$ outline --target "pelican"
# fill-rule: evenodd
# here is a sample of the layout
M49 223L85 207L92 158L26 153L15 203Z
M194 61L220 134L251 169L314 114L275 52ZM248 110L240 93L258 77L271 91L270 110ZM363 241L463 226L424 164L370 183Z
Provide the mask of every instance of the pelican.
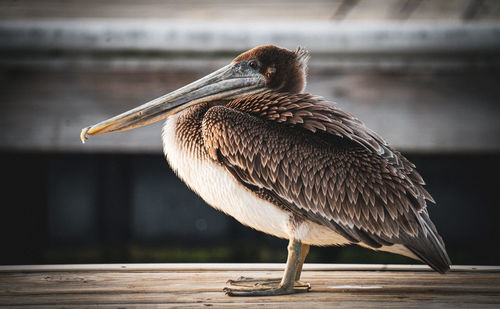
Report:
M451 263L443 241L429 217L426 202L435 202L424 187L425 183L412 163L356 118L320 97L304 92L309 53L300 47L293 51L270 45L255 48L238 56L228 65L190 84L124 113L83 129L80 136L83 143L91 136L136 128L166 118L162 134L163 148L167 161L179 177L211 206L233 217L241 223L262 232L289 240L287 261L282 278L274 279L241 278L229 281L225 291L228 295L239 296L279 295L310 291L310 284L300 281L302 267L310 246L333 246L356 244L367 248L400 254L424 262L440 274L448 271Z

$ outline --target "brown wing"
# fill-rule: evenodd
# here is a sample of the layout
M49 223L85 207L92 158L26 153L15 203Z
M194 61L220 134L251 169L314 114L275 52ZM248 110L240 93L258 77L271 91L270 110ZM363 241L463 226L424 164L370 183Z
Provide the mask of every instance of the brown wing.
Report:
M250 189L275 201L295 214L332 228L352 242L362 242L375 248L396 243L415 246L415 254L425 260L423 252L429 241L438 252L444 251L442 243L427 215L425 201L431 197L422 186L423 182L411 163L398 153L390 149L383 140L350 115L311 95L289 95L284 98L278 94L266 94L232 102L225 106L214 106L205 114L202 127L205 146L214 159L219 161L240 181ZM433 266L442 270L443 266Z

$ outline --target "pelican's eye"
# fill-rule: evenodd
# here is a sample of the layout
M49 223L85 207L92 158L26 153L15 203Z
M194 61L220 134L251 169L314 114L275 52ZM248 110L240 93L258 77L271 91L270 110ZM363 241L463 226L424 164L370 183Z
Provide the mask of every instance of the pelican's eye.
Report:
M248 62L248 66L253 69L256 70L260 67L260 63L256 60L251 60Z

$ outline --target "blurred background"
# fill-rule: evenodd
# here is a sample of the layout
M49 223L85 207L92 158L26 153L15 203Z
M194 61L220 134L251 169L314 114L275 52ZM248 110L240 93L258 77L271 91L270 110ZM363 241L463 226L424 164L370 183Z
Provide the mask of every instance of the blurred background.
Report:
M206 205L175 176L164 159L161 148L161 123L122 133L99 136L82 145L79 138L81 129L129 109L186 84L226 64L239 53L261 44L274 44L294 50L299 44L311 52L307 92L323 96L362 120L416 164L437 204L428 206L431 216L445 240L452 261L456 264L500 264L500 207L498 196L500 180L500 0L416 0L200 1L160 1L0 0L0 158L2 181L0 195L0 264L130 262L285 262L287 242L252 230ZM405 258L350 246L342 248L312 248L308 262L377 263L415 263Z

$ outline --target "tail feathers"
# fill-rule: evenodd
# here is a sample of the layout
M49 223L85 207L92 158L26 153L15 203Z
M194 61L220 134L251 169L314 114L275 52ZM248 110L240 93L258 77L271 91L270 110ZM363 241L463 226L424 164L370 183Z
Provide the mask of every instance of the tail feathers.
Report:
M451 263L445 248L443 240L437 231L434 225L431 221L427 213L424 211L419 213L419 214L422 219L423 227L426 231L419 237L409 237L405 245L410 251L436 271L443 274L449 271Z

